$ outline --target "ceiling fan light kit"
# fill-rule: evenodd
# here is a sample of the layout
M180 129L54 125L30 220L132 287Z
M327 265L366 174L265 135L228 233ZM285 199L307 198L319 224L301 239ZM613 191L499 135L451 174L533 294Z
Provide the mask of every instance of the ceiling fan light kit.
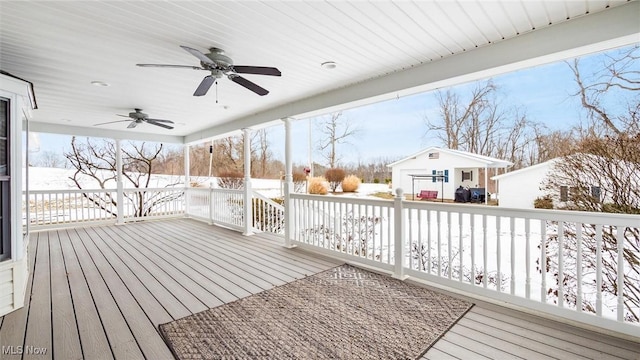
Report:
M210 71L210 75L205 76L194 92L193 96L204 96L216 80L225 76L233 82L261 96L267 95L270 92L238 74L246 74L276 76L281 76L281 72L277 68L271 67L234 65L232 59L224 54L224 50L217 48L210 48L209 53L205 54L196 49L181 45L181 48L200 60L200 66L156 64L135 64L141 67L156 67L181 68Z

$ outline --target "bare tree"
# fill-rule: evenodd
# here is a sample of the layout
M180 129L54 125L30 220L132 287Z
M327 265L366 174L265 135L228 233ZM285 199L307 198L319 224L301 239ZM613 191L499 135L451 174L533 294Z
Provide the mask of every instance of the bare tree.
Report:
M318 127L321 137L318 144L318 148L321 152L327 163L329 168L335 168L341 158L338 152L338 145L347 143L350 137L351 137L362 131L342 117L342 112L341 112L331 114L329 118L326 118L320 121Z
M586 111L592 121L590 128L591 135L600 135L609 134L620 135L626 131L637 132L640 128L638 120L640 113L640 104L637 100L637 96L628 96L640 91L640 69L638 65L640 57L640 46L626 48L605 56L602 64L594 73L584 74L579 58L567 63L573 74L578 89L574 95L579 98L582 106ZM620 99L627 99L626 106L618 106Z
M514 163L516 168L529 165L527 154L533 151L531 147L535 145L535 132L536 124L528 120L524 112L516 108L504 108L497 99L497 86L490 81L478 83L472 91L467 102L463 101L460 95L452 90L437 93L440 110L438 119L431 119L425 117L426 130L425 137L432 135L448 148L467 151L483 155L504 158Z
M115 182L117 178L116 153L115 143L105 140L92 140L87 138L85 142L80 142L73 136L71 143L71 150L64 155L75 170L73 175L69 177L80 190L86 187L86 180L90 180L96 183L102 189L109 189L109 182ZM150 145L144 142L139 144L129 143L122 147L122 171L123 179L127 181L130 187L141 189L148 188L150 183L154 165L158 161L163 148L162 144ZM133 205L134 216L146 216L152 213L156 207L175 199L176 194L166 195L147 194L144 190L125 194L125 198ZM113 197L109 191L104 196L88 193L82 195L96 206L114 217L117 215L113 209L117 208L117 200ZM177 182L165 186L177 185Z
M43 151L37 156L34 162L36 166L55 168L65 168L67 164L63 156L58 153L51 151Z
M568 64L572 70L579 90L575 94L588 114L590 122L584 127L575 130L581 137L564 157L555 164L552 177L546 178L544 188L556 208L598 212L640 214L640 98L637 93L640 89L639 50L637 46L618 51L616 55L606 56L600 70L588 75L583 73L578 60ZM601 289L604 307L616 303L618 296L622 295L625 321L640 322L640 227L630 227L619 229L613 226L604 226L600 229L588 224L565 226L563 248L559 247L557 232L561 231L555 223L550 222L546 225L551 229L544 245L549 253L546 264L539 264L539 271L552 274L557 280L549 288L548 297L556 302L562 288L565 301L586 311L596 312L596 292ZM583 280L584 293L579 304L575 272L575 266L584 266L586 274L594 274L597 269L602 269L603 279L601 288L596 290L594 280L587 275ZM564 273L560 274L557 257L559 251L566 260ZM577 243L583 246L582 257L577 257ZM622 265L617 255L619 248L623 250ZM618 288L618 280L622 275L623 287ZM598 250L602 253L600 262L596 263Z

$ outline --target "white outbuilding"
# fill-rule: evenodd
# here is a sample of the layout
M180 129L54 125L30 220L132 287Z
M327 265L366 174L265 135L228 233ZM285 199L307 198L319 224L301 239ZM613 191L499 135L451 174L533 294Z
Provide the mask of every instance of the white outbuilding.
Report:
M550 175L557 158L548 161L496 176L490 179L498 181L499 205L501 207L529 209L534 209L534 200L545 195L542 189L543 181Z
M490 187L486 191L490 169L505 169L513 164L508 161L458 150L434 147L430 147L412 155L388 165L392 171L392 180L393 188L402 188L405 194L412 194L416 196L423 192L437 192L437 198L454 199L456 190L460 187L480 190L488 193L495 191ZM485 197L486 202L489 197Z

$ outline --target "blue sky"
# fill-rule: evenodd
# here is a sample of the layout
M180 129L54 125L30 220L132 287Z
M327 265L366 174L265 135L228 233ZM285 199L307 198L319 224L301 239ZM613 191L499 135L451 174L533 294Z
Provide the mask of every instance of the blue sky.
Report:
M362 130L348 142L338 148L343 163L365 161L382 157L393 158L405 157L428 146L441 146L435 139L425 138L425 116L436 117L439 111L435 92L428 92L404 97L344 111L343 117ZM567 64L558 62L494 77L493 82L497 85L500 100L505 107L516 107L527 113L528 120L541 123L552 129L566 129L579 122L582 111L576 98L570 96L576 88L573 76ZM315 144L319 138L314 119L295 120L292 126L294 163L305 164L309 157L309 121L313 122L312 128L314 161L323 163ZM59 151L69 148L70 136L40 134L40 151L55 149ZM284 161L284 127L280 125L268 129L269 138L274 156ZM581 59L581 64L589 66L600 62L603 54L595 54ZM464 98L475 84L469 83L454 87ZM37 157L38 153L32 153L32 157Z

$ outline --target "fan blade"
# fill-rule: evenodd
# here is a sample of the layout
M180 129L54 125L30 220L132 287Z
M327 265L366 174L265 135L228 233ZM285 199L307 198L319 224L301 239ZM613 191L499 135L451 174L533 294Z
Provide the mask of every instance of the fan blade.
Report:
M93 126L105 125L106 124L117 123L122 122L131 121L133 120L119 120L115 121L107 122L95 124Z
M201 96L205 95L211 86L215 81L214 77L210 75L209 75L205 77L204 78L195 91L193 95L194 96Z
M205 70L204 68L196 66L182 65L178 65L158 64L136 64L136 66L143 67L153 67L174 68L181 68L199 70Z
M267 95L270 92L265 89L250 81L240 76L236 75L230 75L229 78L232 81L252 91L261 96Z
M171 123L173 124L174 122L170 120L155 119L153 118L148 118L145 120L149 121L160 122L167 123Z
M271 67L248 66L237 66L235 65L231 67L236 73L253 74L264 75L277 76L281 76L281 72L277 68Z
M137 126L138 122L136 121L132 121L131 124L128 125L127 128L135 128Z
M146 119L147 123L162 127L168 129L173 129L173 127L168 125L166 125L162 123L156 122L158 120L150 119Z
M215 63L204 54L198 50L185 46L179 46L191 54L196 57L202 62L211 65L215 65Z

